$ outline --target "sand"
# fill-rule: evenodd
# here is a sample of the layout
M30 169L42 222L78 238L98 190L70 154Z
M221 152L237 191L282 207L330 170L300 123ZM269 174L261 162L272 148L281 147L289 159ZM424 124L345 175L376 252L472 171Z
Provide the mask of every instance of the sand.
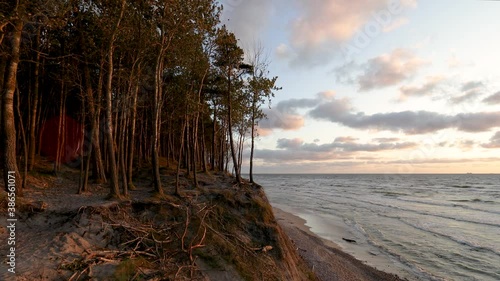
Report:
M298 252L301 256L321 280L326 281L332 281L371 280L375 281L386 280L405 280L394 274L384 272L372 267L348 254L342 251L340 246L328 240L321 238L312 232L306 224L306 220L275 207L274 210L275 216L278 222L296 246ZM384 265L384 260L380 262Z

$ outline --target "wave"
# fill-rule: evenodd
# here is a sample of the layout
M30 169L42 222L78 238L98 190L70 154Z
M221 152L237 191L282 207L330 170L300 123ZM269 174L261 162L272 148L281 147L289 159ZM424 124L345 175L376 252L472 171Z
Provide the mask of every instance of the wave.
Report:
M488 252L496 255L500 257L500 251L484 246L476 244L476 243L469 241L465 239L461 239L457 237L438 231L432 229L418 224L413 223L401 218L391 216L381 215L388 218L396 219L405 224L416 229L442 237L452 241L458 244L469 247L468 250L478 252L484 252L482 253Z
M466 185L452 185L450 186L454 188L467 189L471 188L478 189L484 189L486 188L482 186Z
M436 217L454 220L455 221L471 223L476 224L492 226L496 227L500 227L500 223L495 222L481 221L468 219L438 214L429 212L406 208L389 204L376 203L371 201L356 199L358 198L350 198L353 200L385 208L390 208L402 211L410 212L422 215L426 215ZM498 213L489 212L481 210L477 210L477 212L480 212L496 214ZM488 218L488 216L480 216L483 218Z
M465 199L451 200L448 201L452 202L458 202L463 203L470 202L477 203L494 204L499 203L491 200L484 200L477 198L473 198L475 199ZM477 208L471 208L467 206L463 206L463 207L467 207L469 209L475 209ZM478 210L482 210L483 212L483 209L477 209ZM494 212L492 213L497 213L497 212L492 211Z
M473 207L466 205L451 203L444 203L446 202L439 203L410 199L397 198L397 200L411 203L415 203L428 205L442 207L455 207L462 208L468 210L472 210L477 211L494 214L500 214L500 211L497 211L493 210L474 207ZM477 198L473 198L475 199L452 199L448 201L450 202L465 203L470 202L475 203L496 204L500 204L500 202L498 202L490 200L484 200Z

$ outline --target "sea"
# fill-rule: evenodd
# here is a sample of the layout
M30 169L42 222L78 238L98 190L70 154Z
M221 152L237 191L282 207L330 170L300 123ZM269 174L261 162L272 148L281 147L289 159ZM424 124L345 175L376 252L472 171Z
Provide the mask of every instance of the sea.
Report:
M410 280L467 280L500 281L500 175L494 174L333 174L260 174L254 176L255 181L262 185L272 205L305 219L313 232L341 246L342 249L359 259L363 259L367 256L373 256L377 259L385 259L395 266L402 276ZM349 244L344 238L357 241ZM361 245L364 251L356 250ZM335 233L342 228L347 230Z

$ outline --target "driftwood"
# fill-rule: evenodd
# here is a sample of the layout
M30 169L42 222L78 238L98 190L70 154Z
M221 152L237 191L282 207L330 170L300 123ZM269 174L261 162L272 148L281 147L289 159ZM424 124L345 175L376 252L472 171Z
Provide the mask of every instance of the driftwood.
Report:
M349 243L357 243L356 240L346 238L342 238L343 240Z

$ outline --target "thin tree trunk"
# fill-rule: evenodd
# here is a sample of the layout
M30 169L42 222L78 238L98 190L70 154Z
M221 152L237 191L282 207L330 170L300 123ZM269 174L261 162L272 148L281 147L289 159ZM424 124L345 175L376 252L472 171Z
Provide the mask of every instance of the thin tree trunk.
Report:
M202 126L202 130L201 145L202 150L201 154L202 164L202 168L204 173L207 173L208 169L207 171L206 150L205 131L205 126Z
M38 110L39 92L39 81L40 59L40 52L36 52L35 68L34 75L34 82L32 95L33 97L32 109L31 113L29 133L30 133L29 138L29 157L28 170L32 170L34 165L35 160L36 148L36 128L37 130L36 123ZM38 28L37 33L37 49L40 41L40 28Z
M214 100L214 110L213 125L212 138L211 157L211 167L212 171L215 171L216 170L215 166L216 150L216 144L217 146L216 139L216 133L217 115L217 109Z
M117 165L115 157L115 152L113 132L112 107L112 92L113 70L113 65L114 43L120 24L122 18L124 13L126 1L122 0L121 10L119 18L114 29L113 33L110 38L109 46L107 51L108 57L108 72L106 92L106 133L108 149L108 154L109 162L111 179L110 184L110 198L120 198L119 183Z
M254 150L255 130L255 102L252 107L251 127L251 147L250 154L249 173L250 183L254 183L253 176L253 164Z
M94 165L93 168L93 177L95 181L99 183L103 183L107 182L104 162L103 157L103 152L101 148L100 134L104 132L104 127L101 131L100 117L101 111L101 102L103 93L104 75L104 68L105 60L103 56L100 65L100 70L96 93L97 93L96 101L94 101L92 88L90 78L90 72L88 75L87 95L91 104L92 124L93 131L92 138L92 143L94 154L92 154L94 159L93 160Z
M125 156L126 155L125 148L125 141L127 117L125 116L127 115L125 106L123 106L122 110L121 131L120 129L121 133L119 140L119 163L121 172L122 180L122 188L123 194L124 196L128 196L128 191L127 174Z
M17 93L17 112L19 121L19 125L21 136L24 159L24 166L22 178L22 182L21 189L24 190L26 186L28 169L28 149L26 140L26 136L25 132L21 113L20 108L20 96L19 89L18 87L16 91Z
M81 157L80 166L79 188L77 194L80 194L86 191L86 178L85 169L86 165L84 154L85 153L84 149L85 143L85 135L86 127L85 129L86 117L86 105L84 92L81 93L82 99L82 128L81 141L82 141L80 149L80 159Z
M232 107L231 102L232 104L231 93L231 71L229 68L228 73L228 90L227 94L228 110L228 129L230 144L231 155L233 159L233 164L235 172L235 175L237 183L241 183L241 177L237 161L236 154L234 146L233 134L232 125Z
M63 134L64 122L63 124L64 116L64 94L65 96L64 89L64 77L61 77L61 88L60 97L58 127L57 145L56 150L56 155L54 165L54 173L58 172L60 168L60 164L62 157L62 148L64 144L63 143Z
M179 148L178 162L177 165L176 178L175 193L178 197L180 194L180 177L181 161L183 152L184 142L184 138L186 127L186 121L184 121L183 124L182 129L181 140Z
M161 97L162 93L161 80L161 73L163 69L162 57L163 53L160 49L156 60L155 77L155 90L154 95L152 117L152 121L151 125L153 131L151 143L152 166L153 172L153 179L154 189L156 193L163 194L159 170L159 164L158 145L160 118Z
M196 163L197 163L196 159L197 143L196 141L197 137L197 125L196 127L197 120L196 116L194 121L193 119L193 132L191 140L192 144L192 154L191 158L193 171L193 181L196 189L197 187L198 189L197 172L197 167Z
M132 105L132 114L131 118L129 142L128 171L128 179L129 189L134 190L136 189L133 183L133 164L135 144L136 118L137 120L137 104L139 88L139 79L140 75L139 74L137 79L133 96ZM140 68L137 72L140 73Z

